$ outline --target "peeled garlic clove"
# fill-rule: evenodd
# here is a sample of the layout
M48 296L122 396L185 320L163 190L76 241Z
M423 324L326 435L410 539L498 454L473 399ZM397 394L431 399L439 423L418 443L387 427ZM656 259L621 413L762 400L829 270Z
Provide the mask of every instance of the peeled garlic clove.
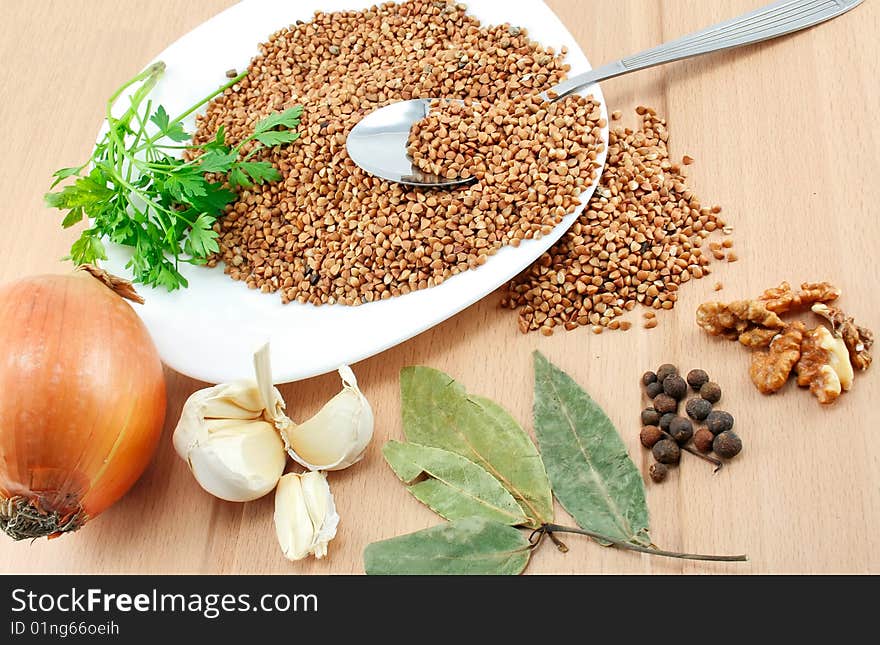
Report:
M281 478L276 489L274 518L277 537L285 558L292 560L300 560L313 553L318 560L327 554L327 544L335 537L339 519L325 474L318 472L309 472L304 474L287 474Z
M262 413L262 403L258 412L248 411L254 416L245 416L252 401L243 392L250 391L237 383L216 386L196 392L186 401L178 424L173 435L174 450L186 461L199 484L208 492L224 500L239 502L254 500L270 492L283 473L286 457L283 443L274 425L259 418ZM252 383L251 388L261 402L256 385ZM227 418L207 418L224 413Z
M356 378L349 367L345 366L339 369L344 388L316 414L301 425L292 424L281 432L289 454L297 462L310 470L341 470L355 463L361 459L373 435L374 419L370 404L358 388Z

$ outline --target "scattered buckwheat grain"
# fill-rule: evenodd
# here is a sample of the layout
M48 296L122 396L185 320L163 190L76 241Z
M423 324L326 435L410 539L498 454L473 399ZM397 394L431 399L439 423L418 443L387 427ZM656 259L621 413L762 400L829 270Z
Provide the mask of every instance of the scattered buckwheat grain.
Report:
M528 269L509 284L502 298L502 306L519 310L519 329L524 332L561 326L570 330L573 325L609 327L613 321L640 303L655 310L673 309L681 283L708 275L710 259L700 248L711 232L726 226L719 216L720 207L706 208L686 185L681 167L669 160L667 123L652 109L640 106L636 111L641 117L641 126L635 130L618 127L611 131L607 161L599 186L589 204L562 239ZM645 329L657 327L657 319L646 314ZM719 249L712 252L724 256Z

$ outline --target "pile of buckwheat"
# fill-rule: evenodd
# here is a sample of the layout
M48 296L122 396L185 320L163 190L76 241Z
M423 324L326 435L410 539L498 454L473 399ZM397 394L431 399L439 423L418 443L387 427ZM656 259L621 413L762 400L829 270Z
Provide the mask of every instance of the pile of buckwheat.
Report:
M451 179L473 177L484 186L496 186L516 196L517 205L529 203L552 204L563 209L561 215L568 214L586 185L594 180L597 154L601 147L601 130L606 124L601 115L601 106L591 97L571 96L551 104L535 95L524 95L495 103L468 100L463 103L433 100L428 116L414 125L410 134L408 154L418 168L427 173Z
M519 328L524 334L533 329L550 336L557 326L569 330L588 325L598 334L606 328L628 330L632 323L617 319L640 303L653 309L673 309L679 286L693 278L698 279L710 273L710 259L701 249L704 239L717 230L731 233L719 216L720 207L705 208L686 185L681 166L669 160L667 123L652 108L638 107L642 125L636 130L616 126L610 133L607 162L594 196L568 232L528 270L508 284L501 306L519 310ZM714 259L736 262L730 237L709 246ZM646 329L658 325L652 310L646 313ZM614 112L611 119L620 119L620 112ZM689 165L693 160L686 156L682 162Z
M365 10L316 14L310 22L301 21L272 35L251 63L248 76L212 102L199 120L195 143L208 141L222 125L231 144L242 140L266 115L299 104L305 106L298 142L258 154L281 170L282 181L245 189L218 224L220 251L208 264L223 262L229 275L265 292L279 292L283 302L358 305L434 286L456 274L483 265L500 247L547 234L579 205L578 195L594 180L605 122L594 99L574 96L551 104L536 97L566 77L565 48L558 53L529 40L526 31L511 25L487 27L465 13L465 6L444 1L412 0ZM680 283L709 274L709 256L701 253L702 239L723 226L718 207L704 208L685 184L681 168L669 159L665 122L649 108L638 108L643 124L636 131L616 127L611 133L607 165L594 198L565 236L505 290L502 306L519 310L519 330L552 334L556 326L628 329L632 323L618 319L639 302L654 309L672 309ZM417 190L370 176L354 164L345 151L346 134L366 114L389 103L419 97L462 98L466 104L444 103L412 131L410 151L416 165L430 173L474 178L476 183L452 190ZM709 245L714 259L736 260L728 239ZM644 326L657 326L652 309Z
M595 103L582 98L554 107L567 120L563 128L579 140L563 145L551 136L542 143L522 178L509 173L517 166L502 153L487 161L485 180L457 190L416 190L367 175L350 160L345 149L346 134L364 115L387 103L417 97L472 98L494 104L522 95L537 94L562 80L569 68L561 62L565 54L530 42L525 31L509 25L485 27L465 13L464 5L421 0L386 4L369 10L316 14L311 22L299 22L272 35L249 66L249 75L211 103L199 123L195 143L207 141L222 125L233 144L248 135L257 121L273 112L301 103L304 107L300 141L261 155L279 167L283 180L245 190L218 225L220 252L209 264L224 261L228 275L264 292L281 291L282 301L357 305L436 285L455 274L481 265L502 246L548 233L576 203L574 193L579 182L591 180L601 125L595 121ZM536 167L552 148L567 150L577 162ZM522 185L521 191L536 195L521 208L506 182L511 179ZM509 145L515 137L505 127L502 131ZM564 176L564 186L549 192ZM507 171L505 177L495 176L495 169Z

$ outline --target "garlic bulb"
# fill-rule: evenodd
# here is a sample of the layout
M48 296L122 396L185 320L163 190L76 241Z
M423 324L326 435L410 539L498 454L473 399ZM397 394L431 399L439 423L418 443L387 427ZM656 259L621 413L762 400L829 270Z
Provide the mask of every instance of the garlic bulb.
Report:
M271 373L268 368L268 345L259 351L255 357L258 381L244 380L215 386L198 391L191 395L184 405L180 419L173 435L173 443L178 454L186 461L199 484L209 493L227 501L241 502L253 500L263 496L273 489L283 473L286 462L284 444L278 432L291 422L283 414L284 402L278 390L271 385Z
M373 434L374 420L371 406L358 387L356 378L349 367L344 366L338 370L343 383L343 389L316 414L301 425L291 424L280 430L290 456L297 462L310 470L340 470L360 461Z
M335 537L339 518L335 508L335 504L325 474L318 472L309 472L302 474L288 474L283 476L278 483L275 496L275 507L274 518L277 537L285 558L292 560L300 560L312 554L319 559L327 555L327 544Z

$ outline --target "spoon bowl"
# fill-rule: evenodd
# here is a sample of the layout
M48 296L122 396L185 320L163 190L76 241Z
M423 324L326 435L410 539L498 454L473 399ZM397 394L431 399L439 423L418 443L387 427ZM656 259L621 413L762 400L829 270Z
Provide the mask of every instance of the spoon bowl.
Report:
M346 141L347 152L353 161L368 173L386 180L416 187L451 187L471 182L473 178L459 178L451 179L424 172L412 164L407 154L407 143L412 126L427 116L433 99L414 99L395 102L375 110L361 119L350 132Z
M836 17L859 5L864 0L778 0L772 4L638 53L564 80L540 95L543 100L554 101L610 78L683 59L760 42L808 28ZM431 99L416 99L386 105L363 118L350 132L347 143L348 152L353 161L367 172L390 181L421 187L447 187L470 182L471 178L452 179L424 173L413 166L406 153L409 132L413 124L428 115Z

